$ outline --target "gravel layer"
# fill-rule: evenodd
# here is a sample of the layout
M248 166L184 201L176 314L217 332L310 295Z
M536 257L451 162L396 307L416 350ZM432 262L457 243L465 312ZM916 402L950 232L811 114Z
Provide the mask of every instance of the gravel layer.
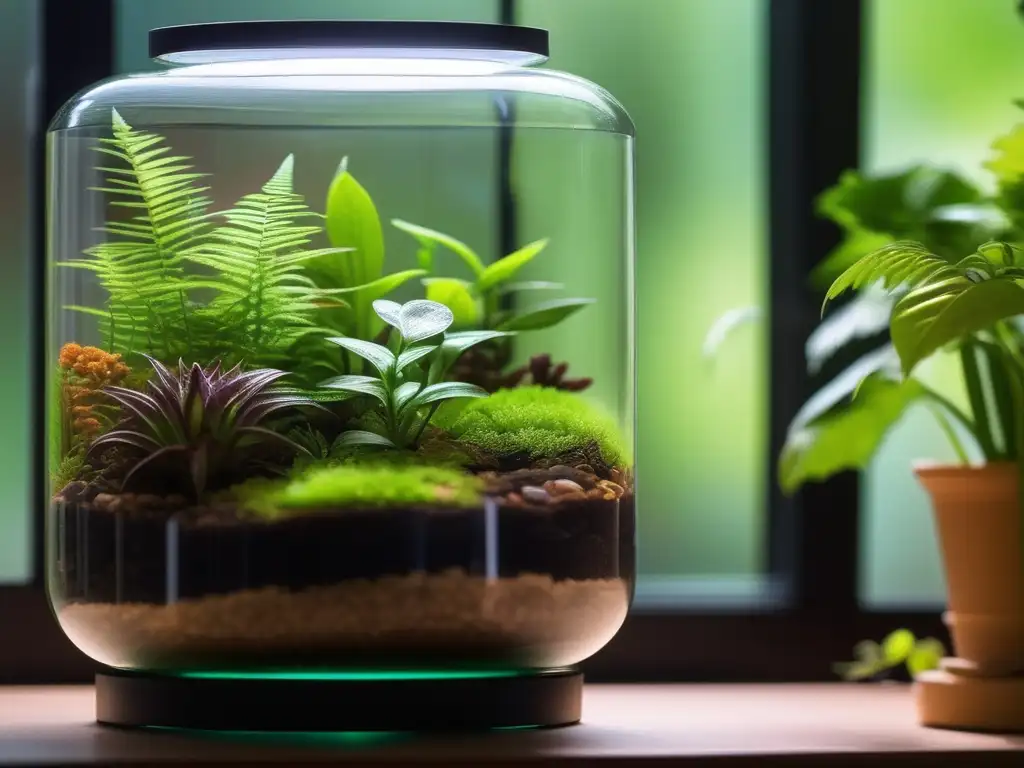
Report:
M548 575L532 574L488 580L457 569L441 573L386 577L370 580L348 580L337 584L294 591L271 587L180 601L171 605L92 603L70 603L59 608L58 615L65 632L88 656L111 666L156 669L247 668L276 666L373 667L474 664L528 667L572 665L600 649L620 627L628 607L628 583L618 579L554 580Z

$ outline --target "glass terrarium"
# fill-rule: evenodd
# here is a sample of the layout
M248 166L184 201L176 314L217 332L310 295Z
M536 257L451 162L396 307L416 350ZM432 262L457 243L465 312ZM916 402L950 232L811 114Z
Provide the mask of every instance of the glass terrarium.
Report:
M49 130L48 579L53 608L67 636L93 659L120 670L202 677L228 674L511 675L571 666L599 650L619 628L630 604L634 574L632 124L612 96L580 78L531 67L544 61L548 39L541 30L473 24L334 22L252 22L169 28L151 32L151 54L169 66L158 72L114 78L77 95L58 113Z

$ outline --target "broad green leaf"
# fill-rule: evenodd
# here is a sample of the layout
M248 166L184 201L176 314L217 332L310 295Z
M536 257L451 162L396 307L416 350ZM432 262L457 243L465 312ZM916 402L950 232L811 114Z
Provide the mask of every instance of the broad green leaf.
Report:
M534 307L512 317L499 324L498 330L513 332L544 329L556 325L584 307L594 303L595 299L562 299L539 304Z
M325 212L325 225L328 237L333 246L341 248L353 248L354 252L320 260L312 267L318 275L332 279L319 283L324 287L350 287L368 284L382 277L384 250L382 227L377 210L369 194L347 170L347 157L342 162L328 190Z
M472 271L478 279L484 272L484 266L478 255L466 244L452 237L441 232L417 225L398 219L393 219L392 224L397 228L413 236L423 246L439 244L447 248L460 257Z
M398 412L401 412L409 401L422 388L419 382L406 382L399 386L395 392L395 406Z
M909 293L895 305L891 325L891 335L905 374L909 374L920 362L942 347L967 335L986 329L996 322L1024 313L1024 288L1013 279L999 277L976 283L960 274L923 286Z
M382 278L384 258L384 243L381 223L375 206L370 196L348 171L346 158L342 162L328 192L325 211L325 226L329 241L336 247L353 248L352 252L318 258L307 265L307 271L316 278L318 285L323 288L367 286ZM353 298L353 312L354 328L351 335L361 338L372 338L374 320L370 305L373 297L360 290Z
M976 217L950 216L947 209L954 206L979 204L982 199L981 192L957 174L927 166L917 166L896 174L865 176L853 171L844 173L837 184L822 194L818 200L818 213L836 222L846 232L843 241L821 261L814 271L814 284L826 286L859 259L888 243L900 240L918 240L945 259L972 250L1000 230L991 226L991 220L983 220Z
M790 431L800 429L823 416L844 401L855 396L862 382L871 375L881 373L884 377L892 379L899 378L899 359L892 345L887 343L885 346L867 353L852 363L820 389L807 399L795 416L790 426Z
M293 394L299 396L305 397L318 403L330 403L343 402L357 396L362 393L332 389L312 390L296 388L282 388L274 391L279 394Z
M378 299L372 302L372 307L375 312L380 318L393 327L400 330L400 316L402 305L394 301Z
M805 346L805 355L808 371L815 375L829 358L852 341L882 333L887 330L895 298L879 287L871 286L855 295L851 300L826 316L808 337Z
M403 351L399 356L397 361L396 372L400 372L409 365L419 360L435 351L438 347L430 345L423 345L410 348Z
M335 293L358 293L363 301L370 303L385 296L411 279L421 277L427 273L420 269L412 269L383 276L367 284L339 290Z
M924 394L924 388L915 380L896 382L874 374L861 384L856 398L847 406L789 432L778 463L779 484L785 493L791 494L808 481L825 479L843 470L864 468L873 456L880 442L892 425L901 418L907 407Z
M885 662L889 665L895 665L901 663L907 659L915 647L916 639L913 633L905 629L900 629L894 631L882 640L882 655Z
M870 640L864 640L859 642L854 646L853 655L858 661L866 663L878 663L884 661L884 655L882 646L878 643Z
M446 335L443 345L443 349L446 354L460 354L467 349L479 343L512 335L508 332L491 330L453 332Z
M480 398L487 397L489 393L480 387L475 385L463 382L441 382L426 387L408 402L408 408L418 408L424 405L437 401L458 398Z
M833 669L837 675L850 682L868 679L877 674L882 668L881 664L870 662L845 662L833 664Z
M354 393L371 395L385 404L387 400L387 392L381 380L373 377L357 375L344 375L328 379L320 383L319 387L331 389L337 389Z
M565 287L563 283L559 283L547 281L522 281L524 282L507 283L501 287L501 293L506 294L512 294L520 291L537 290L561 290Z
M453 328L479 325L481 312L477 300L470 291L470 282L453 278L430 278L423 281L426 288L426 299L446 305L452 312L454 317Z
M368 341L347 337L332 337L327 340L352 352L371 363L382 375L389 371L396 361L394 354L387 347Z
M918 641L906 660L906 667L911 676L915 677L922 672L938 668L941 660L946 654L946 649L940 641L934 638L925 638Z
M444 305L433 301L425 300L413 300L402 305L399 315L399 330L405 342L411 344L428 339L444 332L452 323L454 319L452 311Z
M747 307L738 307L730 310L721 315L714 323L705 336L702 351L704 357L709 359L715 357L724 342L738 329L760 321L763 316L763 309L757 305Z
M549 240L545 238L529 244L487 266L477 281L477 291L483 293L511 279L521 268L527 264L548 245Z
M386 447L395 447L393 443L387 438L372 432L361 430L352 430L343 433L334 441L333 448L356 446L362 445Z

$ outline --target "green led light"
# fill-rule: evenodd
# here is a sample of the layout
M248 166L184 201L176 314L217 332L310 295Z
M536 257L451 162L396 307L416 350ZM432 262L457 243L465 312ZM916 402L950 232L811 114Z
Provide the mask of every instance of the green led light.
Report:
M291 670L269 671L257 671L214 670L204 671L180 672L178 676L188 678L211 679L292 680L372 681L431 680L475 679L507 678L519 676L519 672L503 670L484 670L470 671L448 670L399 670L377 671L298 671Z
M263 731L194 729L164 726L146 726L147 730L186 734L210 740L261 742L275 744L285 744L289 743L357 746L391 743L406 740L412 736L408 732L392 731Z

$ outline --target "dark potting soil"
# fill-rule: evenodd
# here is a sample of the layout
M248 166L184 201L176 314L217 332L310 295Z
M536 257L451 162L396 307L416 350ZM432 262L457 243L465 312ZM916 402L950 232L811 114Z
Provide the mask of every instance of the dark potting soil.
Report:
M218 514L144 510L112 511L87 501L54 501L56 565L56 591L64 603L130 603L164 605L183 600L267 588L301 591L352 580L458 570L477 577L510 578L525 574L545 574L555 581L621 579L629 586L633 582L635 519L633 497L630 492L617 500L573 500L538 508L504 505L497 502L479 509L443 508L312 510L296 517L270 522L239 519L229 506L217 505Z

